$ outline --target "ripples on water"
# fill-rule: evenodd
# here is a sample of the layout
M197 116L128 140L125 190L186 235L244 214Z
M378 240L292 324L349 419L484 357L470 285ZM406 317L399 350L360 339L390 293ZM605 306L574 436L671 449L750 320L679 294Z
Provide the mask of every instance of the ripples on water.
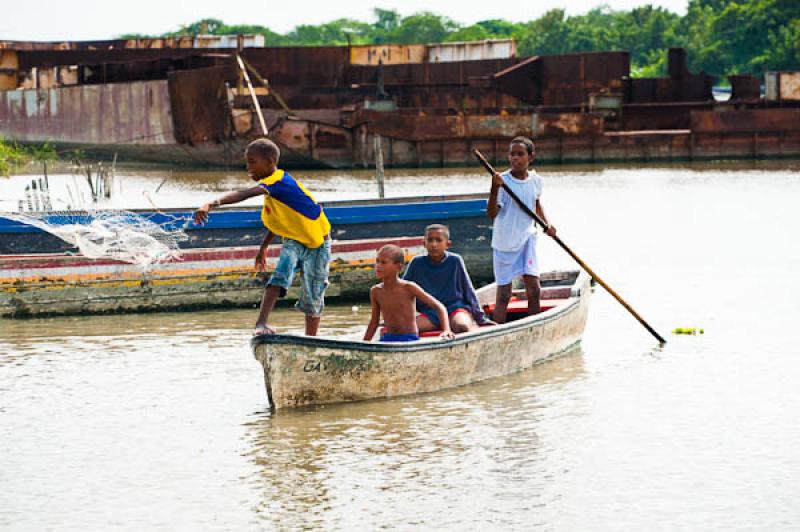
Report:
M458 528L487 518L500 526L546 503L542 487L530 481L551 475L541 457L554 451L538 434L542 398L549 387L581 373L580 351L576 350L552 364L538 368L538 389L531 387L531 374L493 381L487 386L471 387L418 397L313 408L282 414L252 424L249 432L254 444L252 458L262 469L258 476L265 495L258 511L271 522L347 530L358 525L422 525L435 528ZM274 494L293 492L300 497L287 499Z
M794 493L800 473L796 342L793 332L800 318L795 300L800 291L796 206L800 185L792 168L712 169L619 169L597 172L560 171L546 176L544 202L562 237L671 342L662 350L606 293L596 291L582 348L522 374L440 393L268 414L261 370L247 347L255 310L0 321L0 530L231 530L392 528L528 530L794 530L800 523L800 506ZM358 334L368 320L368 308L332 307L326 310L323 333ZM279 328L300 332L302 315L282 309L274 317ZM462 190L482 189L482 177L448 171L445 183L463 182ZM413 175L397 185L437 193L441 182ZM557 248L541 243L544 264L569 266ZM704 336L676 337L668 332L679 325L705 327ZM201 194L186 183L188 194Z

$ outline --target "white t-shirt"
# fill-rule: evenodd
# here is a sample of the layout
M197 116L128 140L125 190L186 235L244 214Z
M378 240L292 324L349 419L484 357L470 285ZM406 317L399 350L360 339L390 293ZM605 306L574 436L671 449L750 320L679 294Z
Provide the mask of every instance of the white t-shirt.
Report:
M537 229L532 218L522 210L516 202L502 187L498 193L498 203L501 208L493 223L492 247L499 251L516 251L522 246L530 235L536 233ZM510 170L500 174L506 184L526 206L535 212L536 201L541 197L542 183L540 176L533 170L528 170L528 179L522 180L512 177Z

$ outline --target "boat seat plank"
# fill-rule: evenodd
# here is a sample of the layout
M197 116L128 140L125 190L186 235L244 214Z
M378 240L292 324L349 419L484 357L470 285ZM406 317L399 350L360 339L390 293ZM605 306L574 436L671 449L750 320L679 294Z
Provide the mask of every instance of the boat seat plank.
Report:
M509 314L528 313L528 303L526 299L521 299L516 297L512 297L507 308L507 313ZM543 312L558 306L568 301L568 299L544 299L540 301L540 311ZM492 315L495 309L495 303L491 303L483 307L484 312L488 315Z

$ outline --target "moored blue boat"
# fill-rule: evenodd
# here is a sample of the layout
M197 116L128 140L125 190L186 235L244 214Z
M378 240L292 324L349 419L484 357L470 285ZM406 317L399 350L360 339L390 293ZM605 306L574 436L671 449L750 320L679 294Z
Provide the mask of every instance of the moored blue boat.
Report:
M471 237L476 223L485 220L485 195L458 195L454 196L431 196L374 200L362 200L326 202L322 205L333 227L332 238L339 240L420 235L426 224L433 223L448 223L456 236L455 241ZM185 228L190 238L180 244L181 248L189 248L258 245L263 237L263 228L258 207L223 207L212 212L207 224L200 226L190 223ZM58 253L70 250L70 245L38 228L7 218L0 211L0 254ZM171 208L156 212L151 210L132 210L158 224L168 227L182 227L191 217L193 209ZM59 224L59 217L54 215L53 223ZM81 213L73 213L71 219L79 217Z
M106 259L96 260L83 257L71 246L54 235L0 215L0 317L31 316L54 314L144 311L251 305L258 303L265 278L254 271L253 260L264 233L259 210L250 206L213 210L207 224L198 227L190 223L185 227L188 238L180 243L182 256L144 271L136 266ZM374 281L371 268L375 250L387 243L401 245L409 258L424 251L422 237L426 224L444 223L450 226L454 245L452 249L462 255L477 286L491 281L492 271L490 240L491 224L485 214L485 198L481 196L437 196L427 197L329 202L324 205L332 225L331 297L364 298ZM194 211L187 209L166 209L158 212L140 210L136 212L158 224L183 227ZM51 223L82 223L91 219L91 213L72 213L67 217L53 212ZM278 247L272 247L269 252L273 260L277 257Z

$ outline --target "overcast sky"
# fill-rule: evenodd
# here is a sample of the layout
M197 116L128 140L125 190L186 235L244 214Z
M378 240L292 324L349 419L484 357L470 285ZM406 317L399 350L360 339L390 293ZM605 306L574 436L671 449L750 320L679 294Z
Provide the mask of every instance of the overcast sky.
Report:
M617 10L627 10L639 5L650 4L663 7L680 14L684 14L688 0L618 0L594 1L523 0L515 2L466 2L462 0L438 0L434 2L422 0L306 0L297 3L282 1L276 2L248 0L223 1L217 0L121 0L65 0L42 2L31 0L0 0L0 40L76 40L109 39L125 33L159 34L203 18L218 18L229 24L256 24L265 26L279 33L286 33L299 24L318 24L339 18L348 17L369 22L373 21L372 8L396 9L403 16L425 10L447 16L460 23L468 24L487 19L500 18L515 22L531 20L556 7L565 6L569 14L582 14L593 5L606 4Z

